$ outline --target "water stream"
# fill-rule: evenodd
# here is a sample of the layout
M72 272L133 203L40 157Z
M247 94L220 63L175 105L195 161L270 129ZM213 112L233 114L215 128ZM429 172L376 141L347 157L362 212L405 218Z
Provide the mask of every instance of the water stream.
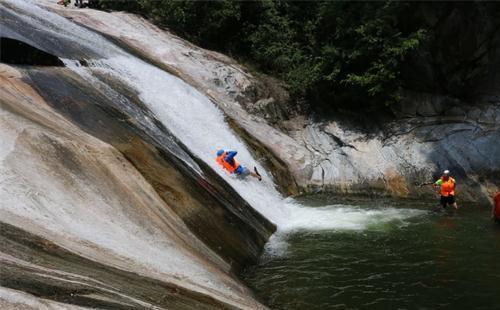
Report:
M130 55L87 61L91 66L83 67L74 62L66 60L66 65L86 79L95 84L94 74L110 76L121 81L137 92L142 101L169 130L195 154L215 170L247 201L257 210L277 225L280 234L300 229L330 229L344 226L347 222L336 220L340 218L353 218L347 221L355 226L362 226L371 221L406 218L419 214L418 210L400 210L394 209L382 211L370 212L361 216L358 211L349 206L340 209L327 206L320 208L310 208L302 206L292 199L285 199L276 189L273 179L253 156L242 141L232 130L225 120L223 114L213 102L195 89L178 78L160 69ZM255 166L260 170L264 180L259 182L251 178L243 181L225 173L215 162L215 152L222 148L228 150L238 150L238 161L250 167ZM137 118L141 122L146 122L145 118Z

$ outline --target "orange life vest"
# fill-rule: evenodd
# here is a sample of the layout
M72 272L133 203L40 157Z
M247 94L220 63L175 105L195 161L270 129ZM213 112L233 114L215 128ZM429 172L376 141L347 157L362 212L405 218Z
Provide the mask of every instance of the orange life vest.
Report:
M496 219L500 220L500 191L499 194L498 192L494 198L495 208L494 212L495 216Z
M226 161L224 159L227 154L227 152L224 152L224 153L216 158L216 162L223 168L227 170L229 173L233 173L238 167L239 165L235 159L233 159L234 164L232 165Z
M454 196L455 194L454 189L455 191L455 180L451 177L450 176L446 182L443 178L441 178L442 182L442 183L440 186L440 192L441 196L447 197L450 195Z

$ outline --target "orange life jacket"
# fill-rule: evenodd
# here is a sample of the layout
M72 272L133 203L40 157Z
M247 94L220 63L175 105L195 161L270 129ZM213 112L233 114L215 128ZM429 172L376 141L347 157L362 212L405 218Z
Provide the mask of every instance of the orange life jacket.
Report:
M446 182L443 178L441 178L442 182L442 183L440 186L440 192L441 196L447 197L450 195L454 196L455 194L454 189L455 191L455 180L451 177L450 176Z
M494 198L495 208L494 212L495 216L496 219L500 220L500 191L499 194L498 192Z
M224 153L216 158L216 162L223 168L227 170L229 173L233 173L238 167L239 165L235 159L233 159L233 165L232 165L226 161L224 159L227 154L227 152L224 152Z

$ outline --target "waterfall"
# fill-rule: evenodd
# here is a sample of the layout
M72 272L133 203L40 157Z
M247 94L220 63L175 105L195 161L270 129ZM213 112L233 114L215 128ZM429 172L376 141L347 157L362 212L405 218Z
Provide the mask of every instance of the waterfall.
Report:
M338 229L361 230L374 221L384 222L396 219L402 220L421 213L417 210L400 210L389 208L377 210L363 210L353 206L326 206L319 208L304 207L292 199L284 197L278 192L271 176L252 155L243 141L230 127L226 121L223 112L206 96L179 78L132 55L101 36L64 18L37 6L34 2L6 1L24 13L22 17L38 28L75 43L89 58L85 60L87 66L81 66L79 61L73 59L70 52L62 56L66 66L94 85L101 84L100 90L115 100L119 100L118 93L95 77L104 75L121 81L137 94L142 102L166 128L198 157L210 166L254 208L277 225L279 233L286 233L298 230L334 230ZM251 169L256 165L263 177L262 183L250 177L243 181L227 174L215 163L217 149L238 150L237 161ZM151 120L135 112L139 124L148 127ZM201 173L194 162L187 163ZM121 106L125 109L134 109L134 107ZM40 40L36 43L40 45L46 44ZM179 158L187 160L179 153Z
M225 121L223 113L204 95L180 79L162 70L132 56L128 55L94 61L90 67L81 67L72 62L65 61L67 65L85 78L90 79L92 73L107 74L119 79L140 94L141 99L164 125L197 156L209 165L235 189L254 208L277 225L280 232L287 232L299 229L360 229L376 218L380 221L389 221L395 219L402 219L414 214L415 210L399 210L391 209L375 211L365 211L350 207L327 206L320 208L303 207L292 199L285 199L276 189L271 176L250 153L246 146ZM263 182L250 178L241 180L225 173L215 162L215 152L219 149L238 150L237 160L248 167L256 166L262 174ZM378 213L386 216L377 217Z

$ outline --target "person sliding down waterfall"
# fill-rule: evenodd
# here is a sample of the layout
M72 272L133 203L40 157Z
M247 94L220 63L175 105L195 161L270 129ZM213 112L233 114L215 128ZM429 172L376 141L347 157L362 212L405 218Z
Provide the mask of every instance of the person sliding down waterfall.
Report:
M253 172L237 162L234 158L237 154L237 151L226 151L221 149L217 151L216 156L217 154L216 161L217 163L230 174L234 174L240 178L244 179L249 175L256 178L261 182L262 178L255 166Z
M456 182L450 175L449 170L445 170L442 175L440 179L439 179L434 183L434 187L440 187L440 202L443 208L445 208L449 205L453 206L455 209L459 209L455 200L455 186Z

